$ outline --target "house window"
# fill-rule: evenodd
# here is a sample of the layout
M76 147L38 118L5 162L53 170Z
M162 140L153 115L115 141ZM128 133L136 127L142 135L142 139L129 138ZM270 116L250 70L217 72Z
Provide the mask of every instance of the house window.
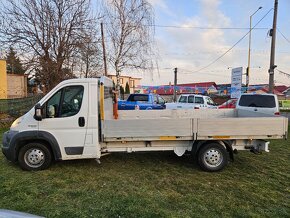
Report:
M134 88L135 86L135 81L134 80L130 80L130 88Z

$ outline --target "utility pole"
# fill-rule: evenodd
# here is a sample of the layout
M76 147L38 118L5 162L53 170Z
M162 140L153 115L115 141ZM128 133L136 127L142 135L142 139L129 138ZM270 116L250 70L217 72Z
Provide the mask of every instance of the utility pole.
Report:
M275 52L276 34L277 16L278 4L278 0L275 0L274 7L273 25L272 29L270 31L270 36L272 37L271 48L270 65L270 67L268 71L269 73L269 93L273 93L274 89L274 70L277 66L275 64Z
M177 89L176 91L177 81L177 68L174 68L174 94L173 98L175 99L173 99L175 103L177 99L176 98L176 93Z
M101 23L101 32L102 42L103 54L104 68L104 74L105 76L109 75L107 73L107 67L106 56L105 43L104 38L103 23Z
M262 9L261 5L250 17L250 24L249 39L248 57L248 66L246 70L246 86L248 90L249 84L249 80L250 68L251 52L251 40L252 24L252 17L261 9Z

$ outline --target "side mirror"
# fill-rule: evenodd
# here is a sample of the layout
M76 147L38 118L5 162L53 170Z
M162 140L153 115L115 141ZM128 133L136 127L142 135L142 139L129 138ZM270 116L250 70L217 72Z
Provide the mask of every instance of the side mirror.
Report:
M38 121L41 121L42 119L42 108L40 104L39 103L35 105L35 110L34 119Z
M49 105L48 110L48 114L49 118L51 118L55 117L55 106L51 105Z

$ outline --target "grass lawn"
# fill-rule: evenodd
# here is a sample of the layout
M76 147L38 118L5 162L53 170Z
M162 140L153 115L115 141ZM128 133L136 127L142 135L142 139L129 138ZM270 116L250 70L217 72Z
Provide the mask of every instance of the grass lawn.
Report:
M290 217L290 143L289 139L272 141L270 147L271 152L260 155L255 155L249 152L241 152L235 156L235 161L229 164L224 171L217 173L209 173L201 171L192 161L190 156L178 157L172 152L121 154L112 154L101 158L102 164L98 165L94 160L70 161L65 161L54 164L47 170L39 172L27 172L20 170L20 166L7 162L1 151L0 158L0 208L26 212L47 217ZM0 128L0 140L4 130Z

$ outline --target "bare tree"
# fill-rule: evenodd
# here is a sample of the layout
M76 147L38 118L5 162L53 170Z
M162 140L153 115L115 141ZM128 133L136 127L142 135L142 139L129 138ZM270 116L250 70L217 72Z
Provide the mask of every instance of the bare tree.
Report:
M0 30L0 36L2 43L12 44L24 52L29 60L30 64L33 63L38 79L46 86L48 90L64 79L74 77L73 73L67 64L72 55L83 45L83 41L86 37L86 33L87 27L91 24L93 20L90 15L90 0L10 0L3 3L1 7L1 20L2 24Z
M109 61L116 73L117 77L117 86L119 90L119 79L120 73L125 68L146 68L151 65L152 46L154 30L154 15L152 6L145 0L108 0L105 6L105 15L104 13L105 21L105 25L107 32L110 49L109 50Z
M101 41L99 37L93 37L96 36L96 33L92 27L92 31L87 34L83 40L81 45L80 46L76 55L79 56L80 72L83 74L85 78L94 78L100 76L101 76L103 69L102 71L103 66L102 59L102 54L100 49L101 45Z

